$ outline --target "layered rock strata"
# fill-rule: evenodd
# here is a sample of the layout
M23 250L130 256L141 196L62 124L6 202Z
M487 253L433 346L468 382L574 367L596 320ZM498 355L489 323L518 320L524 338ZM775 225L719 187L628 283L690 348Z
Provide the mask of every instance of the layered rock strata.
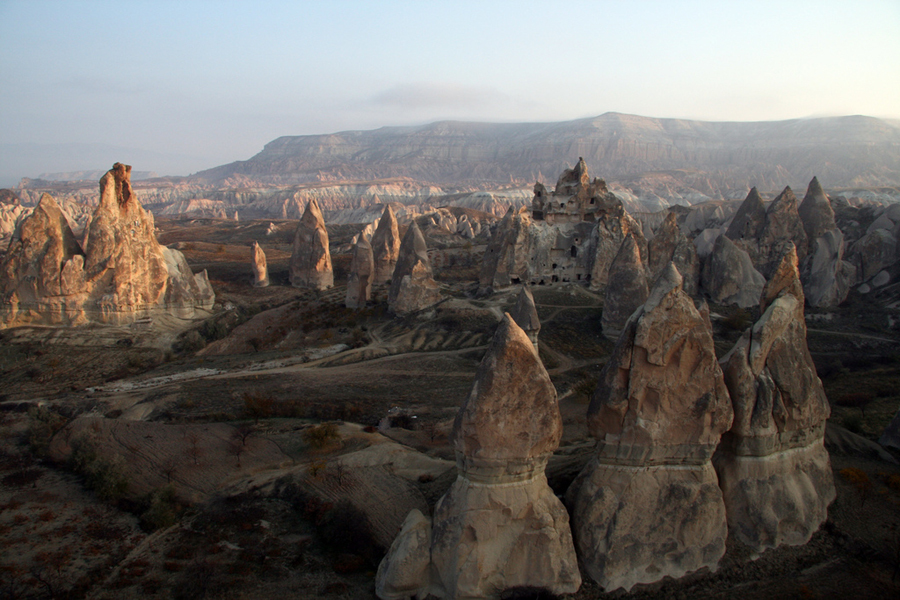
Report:
M252 253L251 262L251 266L253 273L253 287L267 287L270 283L268 275L266 257L264 252L258 243L254 241L251 248Z
M375 589L381 599L431 595L446 598L494 598L508 588L523 586L542 588L554 594L573 593L580 587L581 580L565 507L549 487L544 471L549 456L558 446L562 433L562 423L555 389L529 338L507 313L501 323L478 370L472 389L456 416L452 436L457 459L458 479L437 503L430 528L426 518L412 513L380 566Z
M646 301L649 293L646 274L637 244L633 236L629 234L625 239L610 268L601 321L602 329L605 336L614 340L618 337L632 313Z
M65 217L52 197L45 195L33 213L21 222L11 242L2 267L2 300L3 322L9 325L24 323L79 324L91 321L122 325L161 310L185 318L192 318L196 309L211 309L215 296L204 271L194 276L181 252L161 246L156 239L152 214L144 210L132 191L130 179L131 166L116 163L100 181L100 199L86 232L83 250L76 240Z
M329 240L322 213L317 202L313 197L308 203L295 233L290 262L290 280L293 287L308 288L319 290L327 289L333 287L333 273L329 245Z
M597 452L566 493L577 547L585 569L606 591L680 576L703 567L715 568L725 551L727 532L725 506L710 459L722 435L730 426L734 415L715 352L707 309L698 310L682 287L684 281L671 262L658 280L644 305L629 319L602 374L588 413L588 428L597 442Z
M389 289L388 301L391 312L398 315L403 315L419 311L436 304L442 298L439 286L434 280L424 238L417 224L413 220L403 239Z
M825 422L830 414L830 408L807 347L803 289L799 279L798 260L795 250L790 247L760 296L762 315L721 361L735 416L733 425L723 439L714 461L726 504L730 534L756 551L785 544L797 545L806 543L826 517L827 506L834 499L835 494L828 454L823 444Z
M394 213L390 205L386 204L376 229L371 239L371 246L373 254L374 268L374 275L372 281L373 285L380 285L390 281L398 258L401 241L397 221Z
M345 301L345 307L355 309L364 308L371 297L371 291L375 270L375 264L372 247L367 234L363 232L357 238L353 249Z

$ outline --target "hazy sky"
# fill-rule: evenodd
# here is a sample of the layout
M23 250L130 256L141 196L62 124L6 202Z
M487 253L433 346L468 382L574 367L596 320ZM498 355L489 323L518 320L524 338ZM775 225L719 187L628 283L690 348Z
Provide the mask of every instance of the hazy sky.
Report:
M615 111L649 116L717 120L773 120L813 116L856 114L900 118L900 1L632 1L628 2L430 1L254 1L104 2L0 0L0 182L45 172L108 168L114 159L133 163L136 169L178 175L252 156L275 137L428 122L443 119L491 121L560 121Z

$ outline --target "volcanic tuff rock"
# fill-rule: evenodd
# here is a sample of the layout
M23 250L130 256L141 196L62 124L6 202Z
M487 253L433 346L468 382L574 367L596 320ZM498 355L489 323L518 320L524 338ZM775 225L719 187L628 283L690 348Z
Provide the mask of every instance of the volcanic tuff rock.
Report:
M538 337L541 327L533 295L530 289L527 285L523 285L519 294L511 315L516 323L526 334L532 342L536 350L538 347Z
M652 285L667 266L672 261L683 278L683 290L689 295L693 296L697 294L699 289L700 265L697 250L693 243L681 230L677 223L677 218L674 212L668 211L666 217L655 233L654 237L648 243L648 284Z
M498 226L485 251L479 278L479 286L482 291L495 290L507 287L515 283L527 282L529 278L530 237L532 221L527 208L523 207L517 209L510 207Z
M192 317L196 308L211 308L215 297L204 272L193 276L181 252L160 246L156 240L152 215L145 211L131 191L130 174L131 167L117 163L100 181L100 200L89 225L83 252L56 202L49 196L44 197L32 215L22 221L6 255L3 267L3 303L4 321L8 324L19 322L82 323L88 320L122 324L157 310L172 312L184 318Z
M333 275L328 236L323 217L317 201L312 198L308 203L295 234L290 262L290 280L293 287L310 288L320 290L328 289L333 286Z
M800 283L797 255L791 246L761 294L762 315L721 361L735 416L733 425L723 439L714 461L726 503L730 534L757 551L784 544L797 545L806 543L826 517L826 511L835 494L828 454L823 445L824 422L830 414L829 405L806 344L803 289Z
M556 594L576 592L581 582L566 510L547 483L544 471L549 457L558 446L563 430L555 389L529 339L507 313L501 323L478 370L472 390L457 414L452 434L459 476L450 489L437 503L429 536L427 521L413 514L408 518L403 530L380 566L376 588L382 598L399 598L399 592L424 598L427 593L446 598L492 598L505 589L517 586L534 586ZM423 546L430 540L430 570L425 566Z
M603 334L614 340L617 339L632 313L647 300L649 292L646 274L637 245L633 236L629 234L623 242L610 268L608 282L601 319Z
M752 189L734 217L726 233L728 237L749 254L756 269L765 276L770 275L778 265L789 243L798 248L798 255L801 260L807 255L807 238L803 223L798 212L796 197L788 186L765 208L756 188Z
M391 279L397 260L401 243L397 221L391 206L386 204L379 222L371 241L374 264L374 274L372 283L376 285L384 284Z
M438 284L434 281L425 241L417 224L413 220L403 239L389 289L388 301L391 312L402 315L418 311L433 305L442 300Z
M364 308L371 295L372 280L375 270L375 266L372 247L366 231L359 234L353 248L350 270L348 278L345 307L355 309Z
M266 287L270 284L268 276L266 257L264 251L255 240L252 246L252 258L251 265L253 272L253 287Z
M725 508L710 459L723 432L729 428L734 414L715 354L708 309L698 310L682 288L683 280L671 262L655 285L643 307L629 320L600 376L600 381L588 411L588 428L597 441L597 452L566 493L579 554L588 573L607 591L677 576L704 567L714 568L724 553L727 534Z
M648 256L647 243L643 235L641 225L625 211L621 202L614 196L597 215L597 224L591 234L591 241L594 252L590 278L590 289L595 290L603 290L607 284L610 268L613 260L617 254L626 236L632 235L639 251L642 263L646 264Z
M815 240L826 232L836 228L835 214L830 202L815 175L808 185L806 194L798 209L809 243L813 244Z
M707 258L703 266L701 283L703 288L715 302L725 304L736 304L743 308L753 306L757 303L766 279L755 269L748 253L739 247L725 235L720 235L716 240L712 251Z

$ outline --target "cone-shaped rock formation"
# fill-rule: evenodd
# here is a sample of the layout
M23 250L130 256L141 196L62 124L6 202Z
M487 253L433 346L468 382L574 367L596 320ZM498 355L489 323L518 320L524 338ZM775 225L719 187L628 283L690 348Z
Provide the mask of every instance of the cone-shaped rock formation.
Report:
M625 239L610 268L609 275L601 321L604 335L612 339L617 339L631 314L645 302L649 293L646 274L635 238L630 233Z
M700 273L700 264L695 244L679 229L675 212L669 212L662 224L648 244L649 263L648 268L648 284L652 285L667 267L669 262L673 262L683 278L683 290L692 297L698 293Z
M711 253L706 259L702 273L702 286L715 303L734 304L744 308L756 305L766 279L754 268L750 255L725 235L720 235L716 240Z
M251 266L253 271L253 287L267 287L270 283L268 278L267 263L265 253L256 241L254 241L251 248L252 252Z
M566 510L547 483L544 471L549 455L557 448L563 431L556 392L530 340L507 313L501 323L478 370L472 390L457 414L452 435L460 477L436 504L430 535L426 523L415 514L409 517L403 531L382 563L376 588L382 598L397 598L393 590L421 597L428 593L447 598L492 598L509 587L524 586L543 588L555 594L576 592L581 582ZM422 545L430 538L430 576L425 584Z
M295 287L323 290L333 286L333 273L329 245L329 240L323 217L317 201L313 197L308 203L295 234L290 262L290 283Z
M401 242L397 220L389 204L386 204L384 210L374 234L371 239L371 245L374 263L374 276L372 281L373 285L382 285L391 279L398 258Z
M535 348L538 349L538 337L541 327L532 292L528 286L523 285L517 299L516 304L511 314L516 323L526 334L532 342Z
M359 235L355 244L354 244L348 279L345 306L354 309L364 308L371 295L372 282L375 270L375 266L372 247L367 235L364 231Z
M727 534L725 507L710 460L723 432L729 428L734 414L717 360L707 311L700 312L682 288L682 278L671 262L657 281L644 306L628 321L602 374L588 413L588 428L597 441L597 452L567 492L577 546L586 571L603 587L610 590L682 575L702 567L714 568L724 553Z
M438 284L434 281L424 238L417 224L413 221L403 239L391 283L388 299L390 310L395 314L402 315L418 311L433 305L442 300Z
M807 347L803 292L799 279L796 251L790 246L761 296L762 315L721 362L735 412L734 424L726 435L714 461L726 503L730 534L757 551L784 544L795 545L805 543L825 519L827 507L835 495L828 454L823 445L824 427L830 408Z

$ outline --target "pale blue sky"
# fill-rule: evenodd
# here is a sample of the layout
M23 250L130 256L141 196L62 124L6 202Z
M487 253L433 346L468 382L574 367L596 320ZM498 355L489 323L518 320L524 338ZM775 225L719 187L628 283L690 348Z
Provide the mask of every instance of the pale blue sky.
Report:
M616 111L650 116L718 120L773 120L812 116L855 114L900 118L900 1L763 1L499 2L401 2L129 1L105 2L0 0L0 183L44 172L109 167L96 163L112 145L146 162L116 155L113 160L132 161L136 169L182 174L252 156L275 137L428 122L441 119L492 121L560 121Z

